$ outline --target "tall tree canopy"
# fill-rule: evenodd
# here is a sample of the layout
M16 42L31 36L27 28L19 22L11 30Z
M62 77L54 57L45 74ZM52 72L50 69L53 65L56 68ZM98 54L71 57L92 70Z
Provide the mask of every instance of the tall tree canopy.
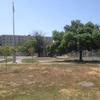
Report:
M84 24L80 22L82 21L78 20L73 20L70 25L65 25L64 28L64 32L53 31L53 39L54 41L52 45L53 47L53 45L56 46L55 49L55 51L58 51L62 53L61 54L70 52L75 51L75 52L78 51L80 55L79 58L80 61L82 61L82 56L83 50L87 50L89 51L93 49L95 49L95 50L100 48L100 29L98 25L94 24L91 22L90 21ZM54 52L56 53L58 52L56 52Z

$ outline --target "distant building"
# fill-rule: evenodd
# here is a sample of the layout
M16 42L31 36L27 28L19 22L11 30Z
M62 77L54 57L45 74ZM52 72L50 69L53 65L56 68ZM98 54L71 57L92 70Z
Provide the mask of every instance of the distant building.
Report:
M15 35L15 39L14 39L13 35L1 35L0 38L0 45L13 45L14 41L15 40L15 43L18 44L28 39L32 38L32 36L28 35L29 36L21 35ZM50 43L52 40L52 38L50 37L44 37L44 41L47 43Z
M0 38L0 45L4 45L8 44L9 45L13 45L14 41L13 35L1 35ZM29 38L29 36L19 35L15 35L15 43L18 44L24 41Z

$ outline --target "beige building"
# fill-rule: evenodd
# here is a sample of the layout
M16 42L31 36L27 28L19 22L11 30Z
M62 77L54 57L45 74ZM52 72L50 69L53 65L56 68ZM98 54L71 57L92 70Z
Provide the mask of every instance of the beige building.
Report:
M15 37L13 37L13 35L2 35L0 36L0 45L13 45L14 44L14 42L16 43L16 45L26 40L32 38L32 36L29 35L28 36L25 36L25 35L15 35ZM51 37L44 37L44 40L46 43L50 43L52 41ZM14 39L14 38L16 38ZM15 40L15 41L14 41Z
M14 40L15 40L15 43L18 44L30 38L31 38L31 36L19 35L15 35L15 37L12 36L14 35L1 35L0 38L0 45L8 45L6 44L11 45L15 44L14 43ZM15 39L14 39L14 38L15 38Z

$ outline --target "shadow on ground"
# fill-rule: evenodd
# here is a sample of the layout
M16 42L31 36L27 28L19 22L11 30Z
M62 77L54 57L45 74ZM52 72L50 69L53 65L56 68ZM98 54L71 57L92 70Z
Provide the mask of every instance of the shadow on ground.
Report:
M52 61L55 62L59 63L57 62L64 63L75 63L79 64L83 63L84 64L88 63L93 64L100 64L100 61L96 60L85 60L81 61L77 60L64 60L62 61Z

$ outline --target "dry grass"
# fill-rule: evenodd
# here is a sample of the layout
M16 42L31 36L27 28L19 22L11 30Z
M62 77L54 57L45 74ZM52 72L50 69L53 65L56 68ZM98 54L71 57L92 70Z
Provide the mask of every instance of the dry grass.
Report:
M0 100L95 100L100 100L100 65L98 64L94 65L96 64L23 64L15 65L9 64L8 67L8 72L5 72L5 71L3 63L0 68ZM79 85L80 82L84 82L84 81L89 82L91 82L95 85L88 87L87 87Z

